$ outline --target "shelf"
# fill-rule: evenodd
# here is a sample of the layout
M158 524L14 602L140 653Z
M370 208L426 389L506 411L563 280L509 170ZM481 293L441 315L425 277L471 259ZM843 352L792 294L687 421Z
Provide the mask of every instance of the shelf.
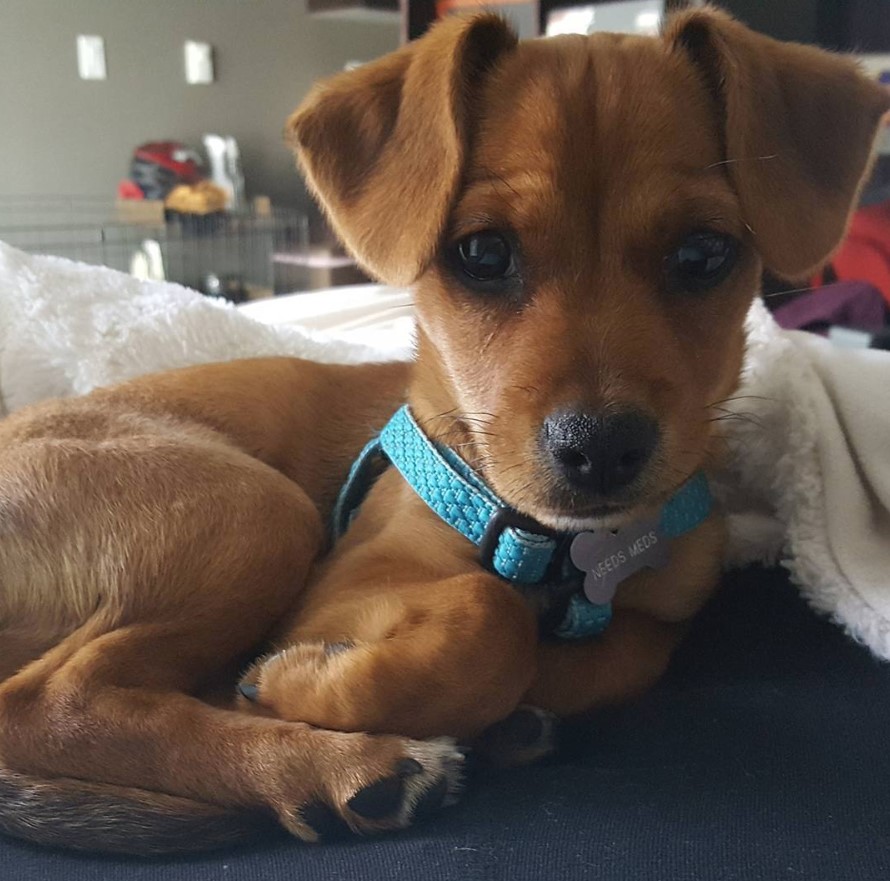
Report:
M314 18L337 20L346 20L364 22L400 23L402 15L399 0L307 0L307 10Z

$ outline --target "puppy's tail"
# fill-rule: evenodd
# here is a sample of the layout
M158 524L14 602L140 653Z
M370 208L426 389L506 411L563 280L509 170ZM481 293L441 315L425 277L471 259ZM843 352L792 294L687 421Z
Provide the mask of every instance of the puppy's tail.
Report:
M253 840L277 828L273 820L265 816L148 791L63 778L47 780L22 775L0 767L0 832L41 845L71 849L142 856L187 853L232 846Z

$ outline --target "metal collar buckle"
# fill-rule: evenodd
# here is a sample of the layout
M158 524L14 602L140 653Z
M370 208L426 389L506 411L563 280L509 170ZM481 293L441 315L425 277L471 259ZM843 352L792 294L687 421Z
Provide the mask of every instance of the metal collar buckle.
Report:
M499 507L489 520L479 543L479 560L483 567L495 574L500 575L495 568L494 559L501 537L505 530L512 527L537 535L541 535L554 539L557 543L557 547L560 551L567 537L544 526L534 519L520 513L509 507ZM563 554L555 553L554 560Z

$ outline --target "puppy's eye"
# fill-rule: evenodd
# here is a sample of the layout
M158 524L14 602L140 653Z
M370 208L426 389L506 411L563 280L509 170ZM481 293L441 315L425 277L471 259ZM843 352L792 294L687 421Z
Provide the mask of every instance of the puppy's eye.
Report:
M513 249L507 237L498 231L490 230L472 234L458 241L453 248L453 261L458 271L474 282L495 282L507 279L514 275L516 271Z
M697 232L689 235L681 244L666 260L665 270L670 288L678 291L699 292L711 289L726 279L737 261L738 247L736 240L728 235L715 232Z

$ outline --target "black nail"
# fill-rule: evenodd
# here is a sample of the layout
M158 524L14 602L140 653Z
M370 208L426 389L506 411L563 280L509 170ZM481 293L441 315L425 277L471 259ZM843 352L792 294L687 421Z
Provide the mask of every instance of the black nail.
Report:
M437 812L442 806L448 791L448 784L446 778L441 778L438 782L431 787L420 799L415 806L413 816L414 820L421 820Z
M318 835L321 842L327 843L343 839L351 835L351 831L347 823L328 805L320 801L314 801L302 808L299 813L301 820Z
M367 819L378 820L396 813L402 804L404 785L402 776L395 776L383 779L359 791L348 800L347 805L352 811Z
M423 767L420 762L412 758L407 758L399 761L396 767L397 773L400 777L405 778L414 776L423 772Z
M255 702L259 696L259 688L256 684L242 682L237 685L237 690L243 697L252 702Z

